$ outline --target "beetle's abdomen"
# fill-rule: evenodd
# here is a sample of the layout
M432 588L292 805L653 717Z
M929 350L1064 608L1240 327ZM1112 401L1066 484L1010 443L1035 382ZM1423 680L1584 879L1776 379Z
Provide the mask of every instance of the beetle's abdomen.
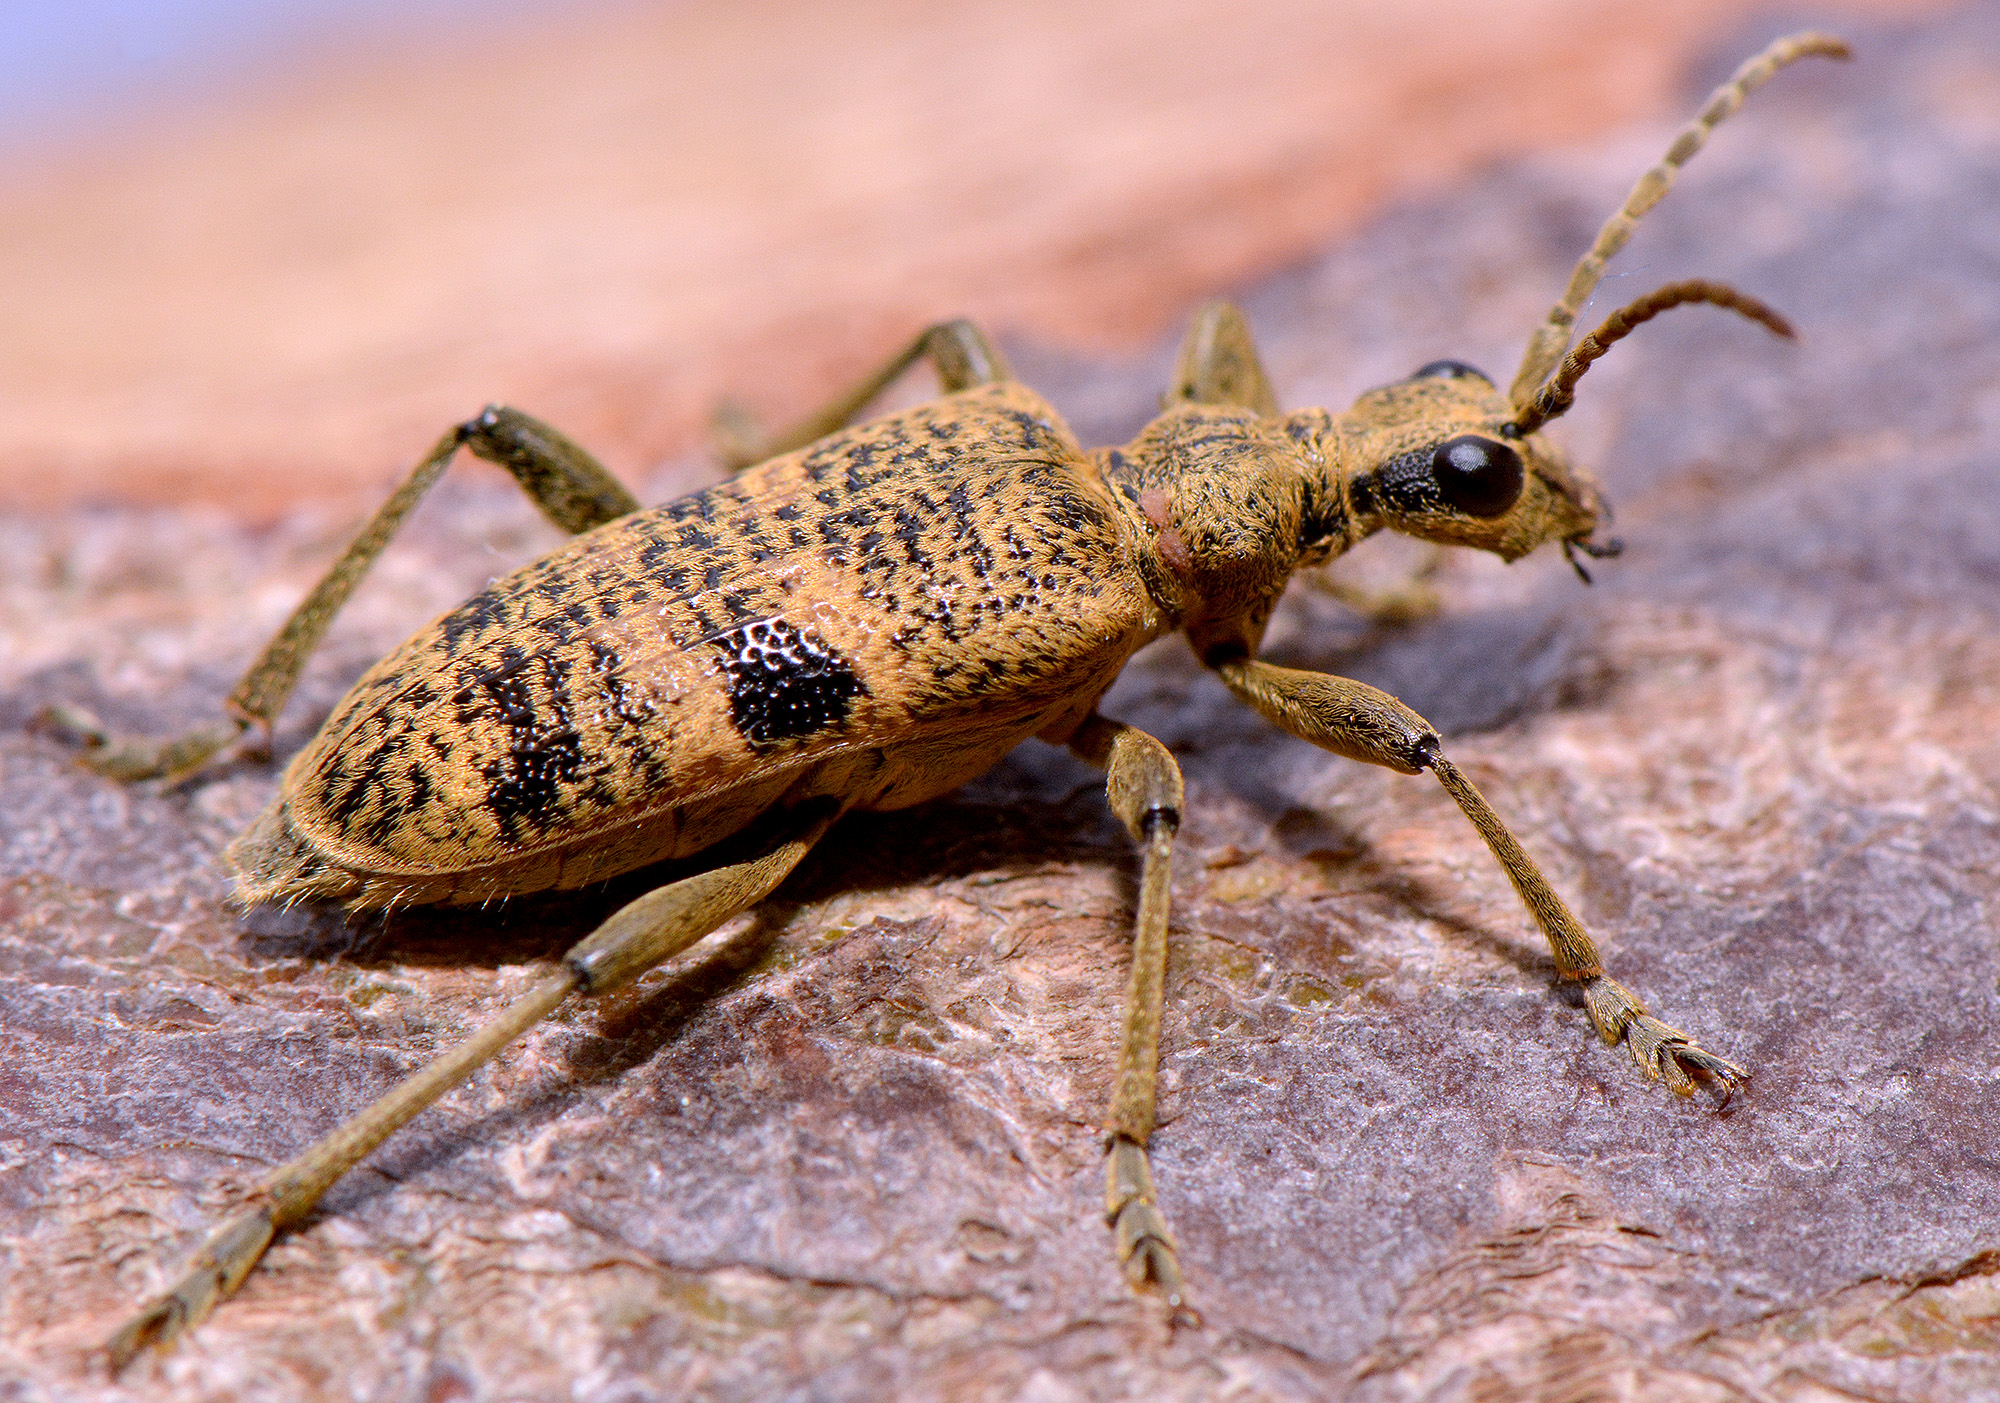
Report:
M1112 500L1050 409L1020 386L994 386L947 398L828 439L692 497L612 522L504 579L426 628L365 676L287 773L280 803L230 851L246 901L332 895L363 904L466 900L589 883L648 862L689 854L735 831L789 791L831 792L848 807L911 803L963 781L966 767L939 763L939 739L964 728L967 763L982 766L1058 714L1095 698L1153 626L1143 589L1128 565Z

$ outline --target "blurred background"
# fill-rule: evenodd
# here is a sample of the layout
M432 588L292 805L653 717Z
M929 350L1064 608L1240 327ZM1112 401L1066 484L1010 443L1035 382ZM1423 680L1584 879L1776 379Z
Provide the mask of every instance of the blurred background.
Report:
M797 414L934 318L969 313L1017 347L1099 362L1143 355L1198 301L1293 264L1392 201L1421 195L1515 151L1548 149L1639 120L1677 118L1690 63L1753 21L1736 0L1634 6L1611 0L1266 0L1220 7L1183 0L934 5L905 0L551 3L547 0L179 0L14 0L0 15L0 506L208 502L248 515L385 483L444 426L500 398L563 426L627 474L700 446L711 407L727 393L776 418ZM1923 10L1917 0L1839 0L1797 18L1833 27L1852 14Z

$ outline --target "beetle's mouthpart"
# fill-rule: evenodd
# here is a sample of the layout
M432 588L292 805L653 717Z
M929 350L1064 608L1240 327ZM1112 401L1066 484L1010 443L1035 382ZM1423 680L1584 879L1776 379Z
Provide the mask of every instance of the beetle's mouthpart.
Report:
M1796 337L1793 328L1780 314L1766 304L1721 283L1700 279L1669 283L1618 310L1568 352L1550 380L1522 404L1515 419L1502 430L1508 437L1521 439L1567 411L1573 403L1575 387L1589 366L1638 326L1677 306L1705 303L1735 311L1787 339Z
M1595 582L1588 570L1577 557L1579 553L1595 559L1615 558L1621 554L1625 545L1621 539L1613 537L1601 542L1594 541L1586 534L1578 537L1565 538L1562 542L1563 551L1568 562L1584 584L1589 585Z

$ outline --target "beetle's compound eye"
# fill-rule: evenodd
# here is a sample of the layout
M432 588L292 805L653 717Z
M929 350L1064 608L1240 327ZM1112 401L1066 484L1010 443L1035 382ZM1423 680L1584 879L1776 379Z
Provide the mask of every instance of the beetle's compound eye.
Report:
M1506 444L1478 435L1462 435L1443 442L1432 454L1432 474L1445 501L1458 510L1477 518L1494 518L1507 512L1520 497L1524 481L1523 465L1517 452Z
M1418 368L1408 379L1413 380L1437 377L1446 378L1472 378L1491 384L1490 378L1473 366L1457 360L1439 359L1428 363Z

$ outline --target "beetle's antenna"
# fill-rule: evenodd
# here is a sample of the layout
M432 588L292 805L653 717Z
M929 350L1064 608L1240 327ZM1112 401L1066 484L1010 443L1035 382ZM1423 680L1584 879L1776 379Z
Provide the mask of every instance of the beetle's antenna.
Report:
M1603 276L1605 265L1628 241L1638 220L1651 210L1670 188L1680 168L1703 146L1714 128L1734 113L1748 96L1782 68L1803 57L1848 58L1852 50L1837 36L1818 32L1804 32L1780 39L1743 65L1713 93L1699 114L1679 133L1662 159L1640 177L1620 209L1603 224L1590 248L1574 268L1564 293L1530 340L1508 396L1517 409L1525 410L1550 372L1563 357L1575 320Z
M1575 386L1590 365L1638 326L1675 306L1704 303L1732 310L1763 325L1773 333L1789 339L1795 336L1793 328L1780 314L1762 302L1725 285L1707 280L1689 280L1667 284L1615 312L1571 349L1553 377L1527 402L1503 432L1509 438L1523 437L1567 411L1573 403Z

